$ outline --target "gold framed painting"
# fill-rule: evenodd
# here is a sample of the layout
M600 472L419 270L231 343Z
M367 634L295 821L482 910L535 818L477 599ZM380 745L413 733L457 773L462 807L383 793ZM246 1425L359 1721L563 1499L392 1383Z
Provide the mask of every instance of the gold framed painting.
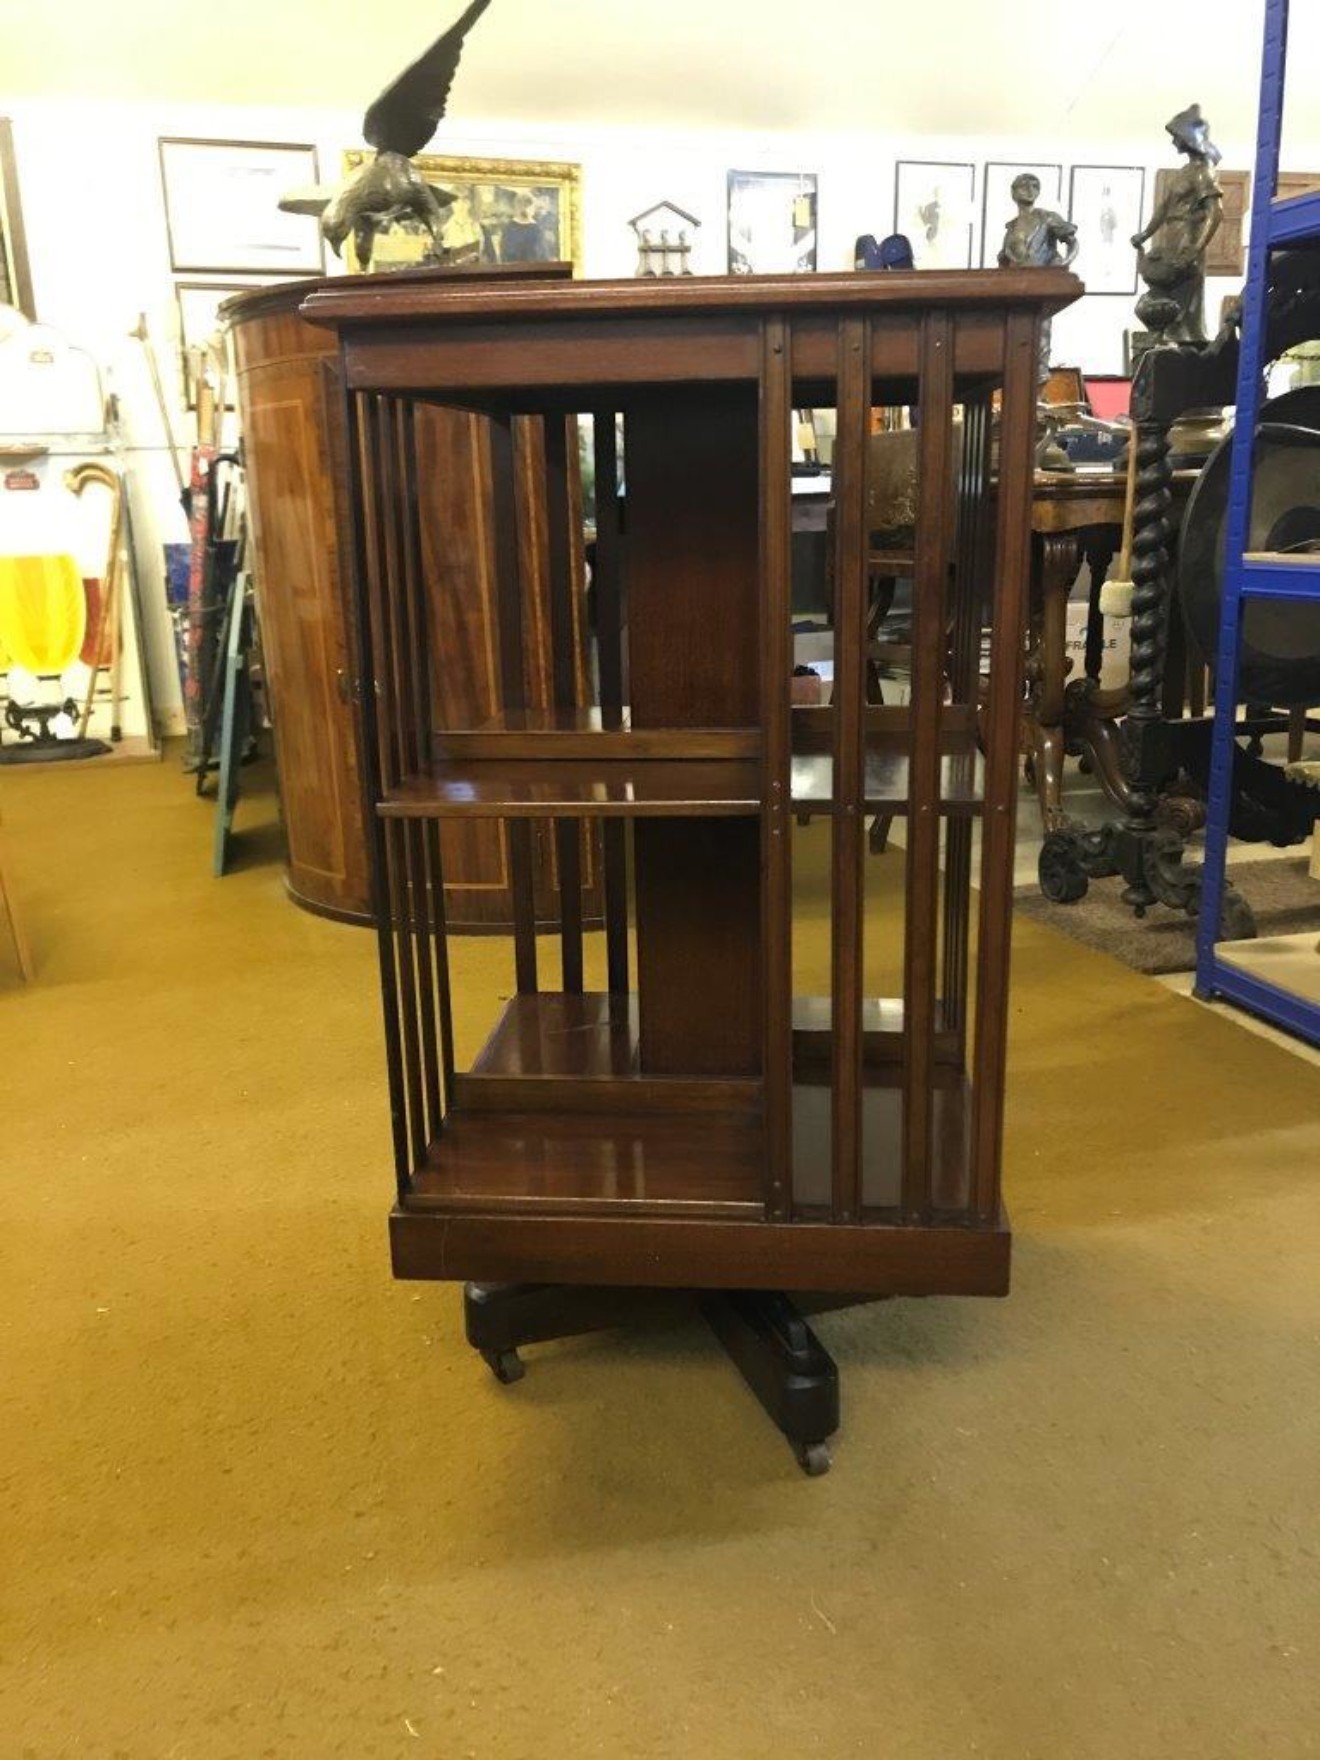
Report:
M582 273L581 166L573 163L474 158L419 154L412 161L428 182L453 199L440 240L453 262L492 263L571 261L577 273ZM408 218L378 237L372 267L384 271L421 262L429 248L430 238L420 223ZM344 175L351 174L372 155L366 149L352 149L344 153ZM351 234L344 247L346 265L355 273L358 269Z

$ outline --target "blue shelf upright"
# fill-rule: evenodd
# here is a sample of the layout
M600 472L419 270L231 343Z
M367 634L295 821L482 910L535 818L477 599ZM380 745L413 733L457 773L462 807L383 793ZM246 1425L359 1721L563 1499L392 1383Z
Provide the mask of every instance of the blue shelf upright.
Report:
M1225 538L1224 585L1218 646L1208 815L1197 945L1196 995L1226 999L1320 1046L1320 1000L1311 1000L1225 958L1219 952L1239 682L1240 636L1244 604L1256 599L1320 603L1320 556L1248 551L1256 438L1265 381L1267 309L1272 251L1320 245L1320 193L1276 201L1288 31L1289 0L1267 0L1247 276L1244 296Z

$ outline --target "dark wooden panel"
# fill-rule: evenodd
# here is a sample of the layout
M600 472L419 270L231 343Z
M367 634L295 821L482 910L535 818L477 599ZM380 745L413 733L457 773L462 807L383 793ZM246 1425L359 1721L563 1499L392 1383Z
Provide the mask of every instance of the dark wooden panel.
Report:
M663 406L630 412L626 426L627 517L626 564L632 725L638 729L657 726L748 727L760 722L759 638L757 416L756 396L748 392L673 398Z
M743 819L687 821L638 819L634 826L637 961L642 1069L651 1074L757 1075L761 1072L760 818Z
M394 1210L390 1226L393 1267L396 1277L489 1281L555 1281L662 1287L796 1289L903 1295L1005 1295L1009 1288L1010 1240L1006 1224L981 1230L953 1227L909 1229L879 1225L846 1229L829 1225L667 1220L631 1215L601 1218L427 1215Z
M657 320L628 320L592 326L589 361L584 355L582 326L548 320L521 334L517 349L509 349L507 332L501 325L465 327L461 337L429 325L410 333L364 337L349 334L345 347L346 371L353 387L462 393L468 387L486 394L503 389L509 408L533 409L539 388L593 388L644 384L753 381L757 364L757 325L737 318L711 318L694 334L689 326Z
M759 722L758 590L759 500L756 398L748 392L682 396L661 407L629 412L626 428L627 513L626 566L631 715L633 726L745 727ZM637 953L643 1066L652 1073L755 1074L761 1068L760 825L638 824L634 834Z

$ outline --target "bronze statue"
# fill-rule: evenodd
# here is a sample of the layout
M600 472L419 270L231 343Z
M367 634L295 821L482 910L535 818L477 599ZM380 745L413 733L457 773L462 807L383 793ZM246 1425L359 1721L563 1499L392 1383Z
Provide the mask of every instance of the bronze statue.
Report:
M1205 342L1204 312L1205 254L1222 220L1222 196L1215 171L1221 155L1209 137L1209 125L1195 103L1165 124L1179 152L1187 155L1187 163L1175 173L1145 228L1131 239L1138 254L1138 270L1148 289L1137 303L1136 313L1162 343Z
M997 260L1000 267L1066 267L1074 261L1079 249L1076 225L1053 211L1036 207L1041 188L1040 181L1032 172L1023 172L1014 179L1010 190L1019 211L1007 225ZM1043 385L1049 375L1051 344L1051 324L1046 318L1041 324L1038 382Z
M351 231L359 269L369 270L377 236L399 220L418 220L431 235L431 256L441 258L440 235L454 196L429 184L409 160L427 145L444 115L466 36L491 0L473 0L458 21L377 97L365 113L363 136L377 151L327 203L322 198L294 196L279 204L290 211L321 213L321 232L337 256Z

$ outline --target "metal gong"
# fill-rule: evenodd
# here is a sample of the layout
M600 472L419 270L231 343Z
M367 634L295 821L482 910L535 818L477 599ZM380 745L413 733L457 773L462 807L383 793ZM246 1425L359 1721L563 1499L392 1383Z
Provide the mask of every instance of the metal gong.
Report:
M1253 503L1248 545L1250 551L1320 550L1320 385L1290 392L1262 405L1255 460ZM1284 708L1320 704L1320 605L1255 601L1243 605L1239 700L1257 705ZM1193 645L1212 670L1216 654L1224 571L1224 531L1229 480L1230 440L1223 441L1208 460L1187 504L1180 545L1178 584L1184 618Z

